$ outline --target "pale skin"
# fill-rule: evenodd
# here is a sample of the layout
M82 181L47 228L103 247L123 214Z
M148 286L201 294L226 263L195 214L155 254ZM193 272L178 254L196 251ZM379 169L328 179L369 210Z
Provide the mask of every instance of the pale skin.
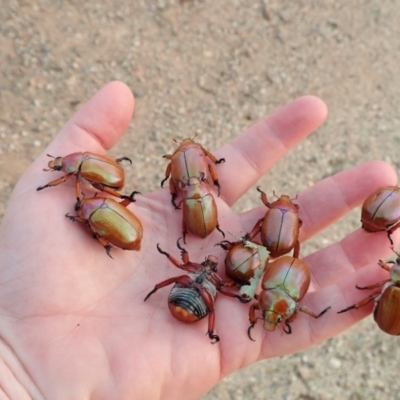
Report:
M391 253L385 232L370 234L358 229L338 242L307 257L313 279L312 289L301 304L317 312L328 306L333 308L317 320L301 313L292 324L292 334L264 331L260 320L252 331L253 343L247 336L249 306L220 294L215 305L215 331L221 341L213 346L206 334L207 319L188 325L174 319L168 311L167 297L171 287L162 288L144 302L145 297L158 282L185 273L173 266L156 248L156 244L176 258L180 257L175 241L181 236L181 210L173 210L168 189L159 189L159 182L154 182L155 191L137 197L137 202L128 206L143 222L144 236L140 252L112 249L113 261L81 224L71 222L63 215L72 211L75 199L74 178L61 185L38 192L35 188L55 178L55 174L42 172L48 161L46 153L59 156L82 150L105 154L115 144L126 129L132 117L134 103L131 91L121 82L112 82L103 88L78 110L49 146L21 177L11 197L0 231L0 399L195 399L207 392L225 376L260 359L294 353L340 333L367 315L373 304L342 314L336 312L366 297L354 285L366 286L387 278L387 272L378 267L377 262ZM222 191L217 201L220 212L219 222L222 230L244 235L266 211L264 204L244 214L235 215L229 207L260 178L280 158L292 147L311 133L324 121L327 112L325 104L316 97L306 96L293 101L252 127L219 150L211 149L217 158L225 158L227 163L216 166ZM370 194L380 186L395 185L397 180L394 170L383 161L373 161L336 174L299 193L298 200L302 222L300 241L305 241L361 203ZM186 248L192 261L201 263L209 253L219 258L222 276L224 251L213 244L221 240L221 234L217 230L203 241L188 233ZM94 193L86 185L82 185L82 192ZM159 169L166 169L161 153ZM122 155L132 158L134 167L134 152ZM140 189L126 184L127 191ZM260 194L253 188L255 198Z

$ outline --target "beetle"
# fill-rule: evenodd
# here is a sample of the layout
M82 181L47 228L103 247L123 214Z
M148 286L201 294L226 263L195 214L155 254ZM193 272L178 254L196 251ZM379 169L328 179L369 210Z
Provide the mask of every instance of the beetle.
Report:
M343 313L353 309L357 309L373 301L374 301L374 308L373 313L375 321L381 330L390 335L400 335L400 257L396 252L397 256L396 261L392 261L384 262L380 260L378 265L389 272L390 278L372 285L361 287L356 284L356 288L362 290L379 289L364 299L338 312L339 313Z
M183 198L178 207L179 209L182 205L183 213L182 227L183 231L183 239L185 243L186 234L188 231L202 238L204 238L210 234L215 228L225 237L224 232L219 228L218 217L218 212L214 197L211 192L208 184L204 177L204 173L199 177L191 177L186 185L184 185L182 190Z
M364 202L362 206L361 219L363 229L370 232L386 231L391 245L393 245L393 241L391 237L392 233L400 226L400 188L395 186L388 186L380 188L369 196Z
M259 232L262 244L269 250L271 258L276 258L288 253L293 249L293 257L298 258L300 250L299 236L299 232L302 222L298 215L299 211L299 206L293 203L289 196L285 195L281 195L277 200L271 203L269 202L265 193L258 186L257 189L261 194L261 199L268 209L264 217L258 220L250 234L250 238L254 238Z
M249 284L250 279L254 277L254 272L259 268L261 263L259 253L256 248L247 247L243 241L250 240L248 234L246 234L242 241L232 242L225 240L217 244L221 246L223 249L228 251L225 257L225 269L227 276L240 285Z
M283 322L285 323L284 332L288 334L292 334L291 323L300 311L309 315L314 318L319 318L331 308L330 306L318 313L298 304L308 291L311 279L308 265L302 260L288 256L283 256L267 264L262 280L261 287L261 292L255 297L258 302L251 305L249 311L249 316L250 326L248 329L248 335L251 340L255 341L251 336L251 330L255 325L258 319L256 311L261 311L264 322L264 329L270 331L274 331L277 325Z
M173 140L180 145L178 147L173 154L166 154L163 157L170 161L165 172L165 177L161 183L161 188L169 177L169 185L171 196L171 201L174 207L178 208L175 202L178 193L182 188L182 184L187 184L191 177L198 177L203 173L206 177L209 171L214 184L218 189L218 197L220 193L220 186L217 173L214 164L219 164L225 162L224 158L218 159L211 153L204 148L201 144L196 142L192 138L187 138L180 142L176 139Z
M106 250L108 256L112 257L110 252L112 246L127 250L140 250L141 242L143 235L143 227L140 221L126 206L135 201L134 196L140 192L134 191L122 201L118 202L111 198L100 197L84 198L78 202L75 208L78 212L78 215L71 215L67 213L66 217L72 221L85 223L94 236Z
M97 189L112 195L122 198L126 198L130 196L124 196L117 192L124 187L125 174L120 162L125 161L129 161L132 165L132 161L127 157L122 157L115 159L106 155L100 155L89 152L76 152L63 157L54 157L48 154L46 155L53 158L48 164L48 168L43 171L61 171L66 172L66 175L37 188L38 191L49 187L56 186L64 182L72 176L76 175L76 193L77 201L79 202L81 193L80 188L80 179L88 182Z
M158 290L171 284L175 284L174 285L169 295L168 302L169 309L172 315L180 321L187 323L192 323L200 320L204 318L208 315L208 329L207 333L213 345L221 339L214 332L215 318L214 305L218 292L229 297L236 298L243 303L248 303L250 299L245 298L227 288L233 285L233 282L225 282L218 274L218 259L214 256L210 255L201 263L190 262L188 252L180 245L180 237L177 242L177 246L181 252L182 263L160 248L159 244L157 244L157 249L161 254L165 255L174 266L188 272L188 274L170 278L163 281L155 285L154 289L149 292L143 301L145 301Z

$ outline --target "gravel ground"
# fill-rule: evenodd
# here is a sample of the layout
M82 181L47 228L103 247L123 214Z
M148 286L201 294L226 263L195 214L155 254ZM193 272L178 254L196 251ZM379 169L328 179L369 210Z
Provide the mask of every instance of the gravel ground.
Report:
M172 137L187 137L201 132L201 143L214 150L281 105L300 95L313 94L322 98L328 105L330 113L326 123L276 165L258 184L280 193L295 194L326 176L371 159L382 159L399 168L400 121L397 108L400 98L400 85L398 77L400 50L400 1L320 1L180 0L98 2L9 0L0 7L0 217L4 212L7 201L18 178L29 164L45 147L75 110L105 83L115 79L122 80L130 86L136 97L135 117L124 137L111 153L117 156L129 147L134 155L134 166L128 173L129 184L145 192L154 189L163 176L165 163L160 156L174 149ZM369 318L345 333L320 345L297 354L264 361L231 375L205 396L202 400L243 399L397 399L400 388L397 364L400 354L398 338L386 336ZM302 256L338 240L359 226L359 209L303 245ZM238 212L260 204L253 188L234 206Z

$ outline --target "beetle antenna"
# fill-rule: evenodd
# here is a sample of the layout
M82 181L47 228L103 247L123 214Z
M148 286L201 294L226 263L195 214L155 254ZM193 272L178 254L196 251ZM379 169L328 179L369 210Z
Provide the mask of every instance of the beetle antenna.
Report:
M198 132L196 133L195 134L191 139L193 142L195 138L201 134Z
M49 154L46 154L47 156L51 158L56 159L56 157Z

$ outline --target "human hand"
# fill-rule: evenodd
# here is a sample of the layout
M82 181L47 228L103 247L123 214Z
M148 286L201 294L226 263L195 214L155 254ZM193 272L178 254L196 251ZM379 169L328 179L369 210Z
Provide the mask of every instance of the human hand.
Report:
M329 305L333 308L317 320L300 313L292 325L292 335L264 331L258 323L252 333L255 343L247 337L249 305L220 295L215 306L216 323L215 330L221 340L213 346L206 335L207 320L188 325L175 320L168 311L167 300L171 287L161 289L145 302L143 300L156 283L181 274L156 248L156 244L179 260L176 240L181 236L181 212L173 209L168 188L140 196L129 208L143 221L144 236L140 252L112 249L113 261L84 228L67 220L64 213L74 211L74 177L68 183L37 193L36 188L50 179L42 170L47 164L46 153L63 156L78 151L88 151L103 154L115 144L129 124L133 110L133 99L128 87L115 81L103 88L77 112L43 153L24 174L14 189L0 231L0 371L0 387L9 398L62 399L194 399L207 392L225 376L260 359L292 353L313 345L342 331L368 314L370 307L339 315L335 312L362 298L353 287L383 280L384 273L377 266L377 261L390 253L386 233L369 234L359 229L338 242L305 258L312 272L313 287L300 303L318 312ZM264 204L238 216L229 208L244 193L286 152L320 125L326 116L326 107L319 99L309 96L295 100L214 153L218 158L224 157L227 163L217 168L221 185L221 196L216 198L221 229L240 235L247 233L266 212ZM358 205L378 187L397 183L395 172L385 163L376 161L361 165L327 178L299 194L298 201L302 222L300 241L305 241ZM225 251L213 246L222 239L220 233L216 231L203 240L188 234L186 246L191 261L201 262L209 253L219 257L221 276ZM81 188L86 194L91 191L86 185ZM125 154L134 160L135 154Z

